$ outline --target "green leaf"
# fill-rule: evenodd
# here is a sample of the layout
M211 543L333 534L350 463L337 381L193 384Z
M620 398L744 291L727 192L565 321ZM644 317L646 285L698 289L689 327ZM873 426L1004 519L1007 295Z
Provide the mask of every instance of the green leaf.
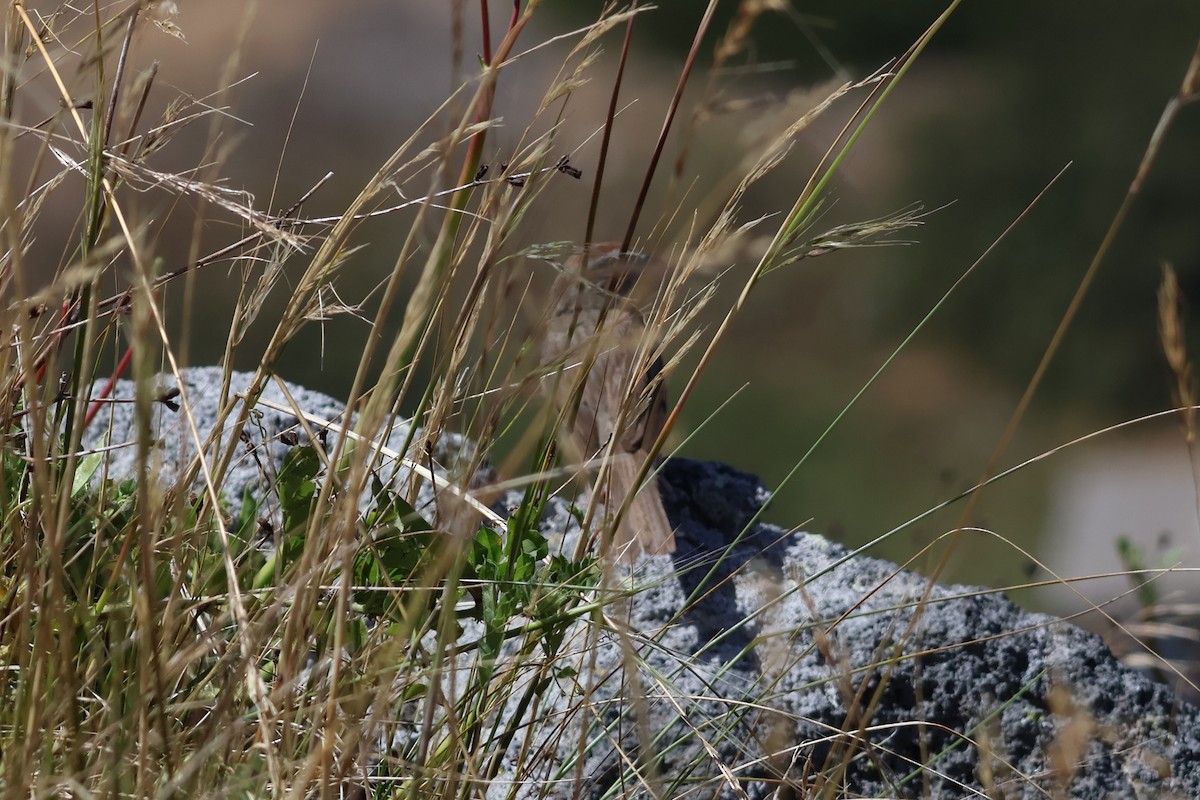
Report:
M321 468L321 462L316 450L311 444L293 448L287 453L277 479L277 484L285 532L304 525L312 511L312 504L317 494L317 477Z
M103 453L95 452L84 456L79 460L73 480L71 495L73 499L79 498L88 488L93 477L103 462Z

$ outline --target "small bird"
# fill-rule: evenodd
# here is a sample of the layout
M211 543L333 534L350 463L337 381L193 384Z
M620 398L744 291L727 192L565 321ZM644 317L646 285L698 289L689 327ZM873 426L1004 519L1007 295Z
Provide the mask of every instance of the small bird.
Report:
M550 315L542 344L541 362L554 371L545 380L560 416L560 448L580 463L610 453L607 488L608 508L615 511L635 487L637 477L666 421L667 405L661 374L663 367L661 357L653 357L655 343L647 340L645 309L652 303L669 270L663 262L638 253L622 251L619 243L604 243L569 258L552 289ZM641 553L662 554L675 552L675 534L664 512L655 480L651 478L641 486L614 534L614 546L624 562L632 562Z

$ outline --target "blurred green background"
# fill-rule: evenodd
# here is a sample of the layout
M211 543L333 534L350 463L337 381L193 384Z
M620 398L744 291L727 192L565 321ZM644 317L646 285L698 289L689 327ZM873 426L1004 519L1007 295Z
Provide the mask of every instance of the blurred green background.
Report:
M860 387L949 287L1063 167L1071 167L1029 216L1010 233L779 493L771 518L782 525L803 525L854 546L865 543L973 484L982 475L1017 403L1126 191L1166 102L1178 89L1200 35L1200 4L1185 2L1155 3L964 3L871 125L834 187L828 225L876 217L916 202L939 209L915 235L919 245L834 253L768 279L705 382L691 410L696 421L745 382L748 387L684 452L735 462L778 484ZM1006 467L1112 423L1169 407L1173 382L1157 341L1156 293L1164 261L1175 266L1186 298L1200 292L1200 115L1194 108L1177 118L1145 186L1000 467ZM774 93L840 76L861 78L901 55L946 6L940 2L898 4L792 3L788 12L763 16L755 30L753 60L780 69L763 73L759 90ZM1047 515L1064 468L1060 458L1024 471L988 490L971 522L1030 549L1063 556L1050 566L1064 575L1104 566L1077 553L1099 549L1116 569L1114 534L1127 534L1163 549L1198 539L1194 514L1155 516L1164 509L1146 508L1135 529L1074 531L1088 540L1047 548ZM1006 543L983 534L967 534L950 574L967 581L1009 586L1032 574L1031 563ZM669 3L645 25L660 48L683 57L704 2ZM957 508L910 527L880 552L901 561L961 521ZM771 196L744 216L781 209L815 159L810 156ZM849 105L826 119L812 139L817 154L845 118ZM1170 499L1186 512L1196 501L1185 485ZM738 4L720 8L713 29L724 31ZM1169 422L1149 428L1152 438L1178 429Z
M908 245L855 250L807 260L767 278L736 324L687 409L682 430L695 433L681 453L731 463L778 485L894 348L1061 168L1072 165L1041 203L997 248L777 494L768 520L823 533L857 547L975 483L983 472L1017 402L1119 204L1167 100L1176 92L1200 34L1200 3L1166 0L1153 4L1052 2L964 3L893 94L841 171L815 231L887 214L917 202L934 210ZM431 0L342 4L295 0L261 3L247 26L243 3L214 0L202 5L182 3L177 23L188 41L151 36L134 51L139 66L160 58L159 81L202 98L213 92L241 35L247 39L235 74L249 77L229 98L233 134L217 144L227 179L275 210L287 206L329 170L335 175L304 211L337 214L387 155L473 70L479 46L478 4ZM1170 132L1142 193L1001 466L1006 467L1101 427L1169 406L1171 379L1157 344L1155 296L1162 261L1173 263L1188 298L1200 289L1200 109L1187 108ZM712 80L713 96L738 103L700 123L676 181L671 176L691 111L685 106L641 225L643 234L663 253L712 221L713 199L739 165L743 139L753 127L818 98L841 81L863 78L901 55L944 8L940 3L791 3L758 18L749 48ZM706 2L666 0L639 20L623 99L637 101L619 120L600 221L601 239L620 235L684 55ZM1023 471L986 493L972 522L1035 551L1041 550L1058 461ZM350 317L311 327L277 365L285 378L337 396L346 393L367 327ZM501 82L497 107L505 124L490 134L485 161L506 159L567 51L561 44L524 57ZM748 197L741 218L785 211L862 94L843 100L804 134L790 160ZM219 359L238 277L218 266L199 278L187 339L192 364ZM601 123L621 31L613 31L592 83L578 91L559 141L590 178L597 151L586 139ZM407 226L402 217L367 222L341 300L375 302L369 292L391 268ZM998 586L1028 579L1030 562L1002 539L971 533L953 561L953 577ZM546 216L527 225L528 243L580 239L590 185L586 181L549 189ZM601 2L548 1L521 41L528 46L592 20ZM901 562L959 522L956 509L908 528L875 552ZM194 167L206 122L164 148L156 169ZM192 230L186 214L176 214L158 245L168 262L185 257ZM740 5L722 2L701 54L706 62ZM239 352L237 367L250 368L270 328L260 323ZM204 252L236 238L238 231L215 222L204 234ZM721 298L731 298L750 263L732 263ZM492 2L493 36L499 39L512 4ZM462 25L462 72L453 73L455 23ZM694 103L710 77L701 71L687 97ZM1103 536L1089 547L1113 547Z

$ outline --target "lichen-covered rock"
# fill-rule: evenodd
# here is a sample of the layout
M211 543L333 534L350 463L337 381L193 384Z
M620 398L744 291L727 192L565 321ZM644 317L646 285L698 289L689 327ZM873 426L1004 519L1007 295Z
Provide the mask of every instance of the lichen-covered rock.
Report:
M534 724L531 742L517 736L488 790L488 796L535 798L626 796L831 797L1200 798L1200 712L1145 676L1118 664L1097 637L1057 618L1026 613L1003 597L973 587L936 585L881 560L855 555L822 537L791 532L755 522L770 494L758 479L723 465L672 458L658 476L665 509L678 531L675 555L648 557L613 578L637 589L605 608L606 625L584 618L571 630L553 667L562 675L520 711ZM261 490L288 447L280 435L296 423L290 413L266 410L248 428L249 438L224 483L227 502ZM159 405L152 435L158 440L153 457L163 470L176 472L195 450L179 414ZM220 371L195 369L188 373L186 393L195 424L206 434L217 420ZM305 412L336 422L341 402L294 386L290 392ZM564 502L553 501L542 524L572 544L579 526ZM132 407L117 404L111 422L112 443L133 439ZM110 474L133 473L132 451L117 450L108 466ZM272 386L264 396L278 405L289 402ZM133 386L122 384L116 394L129 397Z

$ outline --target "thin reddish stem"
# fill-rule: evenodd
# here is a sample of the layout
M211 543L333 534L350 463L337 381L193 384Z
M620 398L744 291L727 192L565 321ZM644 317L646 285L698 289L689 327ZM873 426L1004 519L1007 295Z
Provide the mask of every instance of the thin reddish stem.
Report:
M490 65L492 56L490 29L490 23L488 9L488 0L480 0L481 22L482 56L485 64Z
M695 33L692 45L687 57L665 119L641 189L635 204L622 245L623 251L630 248L640 214L643 207L655 172L665 146L665 142L668 135L695 62L701 42L708 28L717 4L717 0L711 0Z
M620 56L604 127L590 204L587 225L582 249L583 269L586 270L586 262L589 247L593 240L595 220L597 215L600 193L621 85L631 43L633 27L636 16L631 16L627 23L625 36ZM635 0L631 5L631 11L636 11L638 2ZM630 245L626 241L625 248Z
M127 369L132 357L132 347L127 347L124 352L113 374L109 377L101 391L95 395L84 419L84 429L86 430L100 410L106 405L105 401L111 396L117 382Z

